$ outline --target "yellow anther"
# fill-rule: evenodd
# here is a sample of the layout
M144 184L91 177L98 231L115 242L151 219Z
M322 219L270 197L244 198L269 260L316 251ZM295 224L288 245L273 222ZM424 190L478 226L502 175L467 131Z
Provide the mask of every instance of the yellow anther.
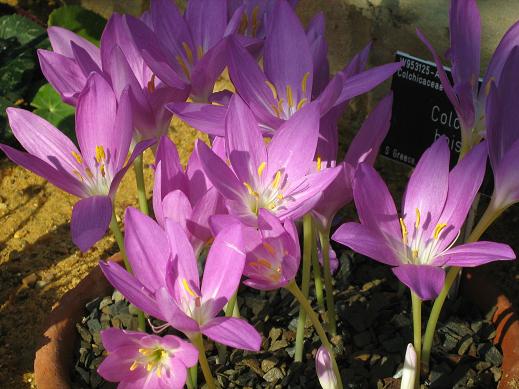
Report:
M441 223L437 224L434 230L434 239L439 239L439 236L444 229L444 228L448 225L444 223Z
M262 266L270 269L272 267L271 263L267 260L262 258L260 258L256 261Z
M322 167L322 161L320 156L317 156L317 163L316 161L317 167L316 165L317 171L321 171Z
M186 78L190 79L190 73L188 68L183 59L180 55L177 55L176 58L177 61L181 67L186 77Z
M419 254L418 250L412 250L412 258L415 259L418 257L418 252Z
M308 99L304 98L302 99L298 102L297 107L296 109L299 110L302 108L307 101L307 100Z
M252 29L251 34L253 37L256 36L257 31L259 26L258 21L259 5L256 5L253 9L251 17L252 21Z
M283 200L284 197L283 194L279 193L276 197L279 199L277 200Z
M261 177L262 174L266 166L266 162L262 162L259 166L257 170L259 176Z
M182 284L184 288L191 296L195 298L199 298L201 296L199 296L192 290L187 281L184 277L182 280Z
M74 151L71 152L73 156L79 164L82 164L82 159L81 155L80 155Z
M417 230L420 224L420 219L421 215L419 209L417 208L415 209L416 215L415 227Z
M270 80L265 80L266 85L268 86L272 93L275 100L279 99L278 98L278 95L277 90L274 84L269 81Z
M286 96L288 105L291 109L294 105L293 96L291 87L292 86L288 85L286 87Z
M106 157L105 151L103 146L96 146L95 151L95 158L98 163L101 163Z
M278 108L279 112L283 112L284 111L283 106L284 99L282 98L278 100Z
M153 93L155 90L156 89L155 84L156 75L154 74L153 73L150 80L147 84L147 88L149 93Z
M101 173L102 177L105 177L106 174L105 169L105 165L103 164L101 164L99 168Z
M246 182L243 183L250 195L254 196L258 196L259 195L255 192L250 184Z
M130 371L132 371L136 370L138 366L138 362L136 361L134 361L130 367Z
M149 350L148 349L140 348L138 349L139 353L140 353L144 355L145 355L149 354Z
M146 370L149 372L153 369L153 365L152 363L148 363L146 366Z
M280 183L281 177L281 172L279 171L277 171L273 181L272 184L272 188L277 189Z
M407 237L408 233L407 228L402 218L399 218L400 225L401 227L402 235L402 239L404 244L407 244Z
M240 25L238 30L242 36L245 32L247 28L248 24L248 15L244 12L240 22Z
M161 378L161 372L162 368L159 366L156 370L156 374L158 378Z
M278 107L273 104L271 106L277 118L280 118L281 117L281 113L278 108Z
M306 72L303 77L301 86L303 94L306 94L307 90L307 86L309 75L310 77L310 72Z
M272 245L267 242L263 242L263 246L273 257L276 253L276 252L275 248Z
M87 167L85 170L86 173L89 178L92 179L94 177L92 171L91 172L90 168Z
M189 63L192 64L194 63L193 53L190 47L187 42L183 42L182 45L186 54L187 58Z
M489 95L492 84L496 82L495 77L491 77L488 81L485 86L485 95L487 96Z
M197 56L199 60L203 57L204 53L203 48L202 46L198 46L197 49Z
M72 171L75 176L81 181L83 181L83 178L81 174L78 170L74 170Z

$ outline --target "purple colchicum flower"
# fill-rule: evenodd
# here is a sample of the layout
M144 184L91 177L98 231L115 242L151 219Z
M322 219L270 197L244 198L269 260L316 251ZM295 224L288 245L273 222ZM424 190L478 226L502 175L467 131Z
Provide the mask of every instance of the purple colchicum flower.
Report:
M452 66L453 85L449 80L444 70L440 59L432 45L421 32L417 30L418 36L431 52L437 67L438 74L446 94L453 106L460 121L464 151L468 150L477 144L485 134L484 122L485 102L492 82L499 82L503 66L510 52L519 42L519 22L515 23L505 34L501 40L490 61L480 89L479 87L481 30L481 22L476 0L451 0L449 18L451 46L446 55Z
M49 27L48 34L54 51L38 50L38 54L42 71L49 82L58 91L65 102L76 106L78 97L85 86L87 78L91 72L96 72L102 75L112 86L119 100L124 89L129 88L129 95L132 106L133 122L136 132L133 140L149 139L157 137L167 132L171 118L171 113L164 108L165 104L172 101L182 101L186 99L189 93L188 89L182 85L170 87L161 82L144 62L142 57L132 39L127 21L130 16L114 14L108 22L103 32L99 48L73 32L59 27Z
M494 175L494 191L490 207L499 213L513 204L519 201L519 177L518 173L519 159L519 136L516 103L519 96L519 76L517 72L519 64L519 47L515 47L506 61L502 71L501 81L491 87L490 94L488 98L486 119L487 125L487 134L490 160Z
M364 163L359 165L353 185L354 198L360 222L343 224L334 234L332 239L364 255L393 267L394 274L406 285L423 300L434 299L442 289L445 277L444 266L472 267L496 260L515 260L515 254L508 245L491 242L474 242L453 247L475 196L481 184L484 174L486 158L486 143L481 143L475 147L449 172L449 150L446 138L442 136L423 154L410 179L404 196L402 218L398 217L395 205L386 186L376 171L370 166Z
M160 140L156 155L155 181L153 195L153 205L155 217L160 225L165 229L165 219L169 218L180 224L184 229L193 247L196 258L201 253L202 249L210 244L214 238L209 225L209 218L214 215L227 213L224 202L222 197L205 176L202 170L196 153L192 153L185 172L182 167L176 147L169 138L163 136Z
M118 102L112 89L105 79L97 73L92 73L88 79L85 87L78 97L76 115L76 133L79 145L79 149L60 131L43 119L28 111L14 108L7 108L9 122L15 136L28 153L24 153L6 145L0 147L12 161L41 176L59 188L83 199L75 204L72 213L71 226L72 240L82 251L86 251L106 234L112 215L112 203L120 181L135 158L155 141L140 142L127 160L132 135L132 123L128 91L123 92Z
M400 389L415 389L415 383L417 375L417 357L416 352L412 344L410 342L407 347L405 356L402 376Z
M258 229L251 228L247 229L248 233L246 237L248 246L252 246L252 250L248 251L245 265L244 274L248 279L243 283L255 289L266 290L273 290L287 286L295 277L299 268L300 258L300 253L299 240L296 228L291 219L287 219L283 224L274 216L268 211L264 209L260 209L258 215Z
M317 374L320 384L323 389L339 389L337 378L334 373L333 368L332 361L328 350L324 346L320 346L317 352L315 357L316 369Z
M135 18L129 18L128 23L134 40L147 64L158 78L171 87L180 88L189 87L191 98L195 101L207 102L213 90L215 82L226 66L226 46L224 37L235 32L239 18L232 18L228 24L227 15L227 0L189 0L185 14L182 16L173 1L167 0L152 0L148 24Z
M191 245L182 226L170 219L166 219L165 231L153 220L133 208L128 208L125 220L126 231L125 246L134 275L129 273L117 264L100 262L100 266L109 282L133 304L143 311L165 322L190 337L200 333L217 342L236 348L258 351L261 345L261 336L252 326L242 319L217 316L237 289L242 275L245 262L245 254L240 250L243 246L242 227L239 223L220 232L216 237L208 253L201 288L196 258Z
M314 19L307 34L293 9L286 0L276 1L268 27L263 56L264 72L260 67L255 58L232 37L227 39L227 52L229 64L229 74L237 92L251 109L265 134L271 136L287 120L311 101L317 100L320 116L324 116L335 107L342 107L339 116L344 108L343 104L350 99L368 91L389 77L401 67L400 63L387 64L358 74L347 74L346 69L338 74L330 81L327 68L326 43L322 35L324 31L323 19L319 15ZM215 128L223 128L222 118L227 106L206 105L202 104L172 103L167 107L184 120L201 131L214 134ZM211 121L207 121L207 116L211 116Z
M187 376L187 368L195 366L198 360L198 350L192 345L176 336L168 335L161 337L140 332L129 331L113 328L108 328L100 332L103 344L108 354L97 370L100 375L108 381L120 383L117 387L131 389L150 389L163 388L180 389L184 387Z
M204 144L199 142L196 149L205 174L225 199L229 213L237 217L248 226L257 226L258 211L262 208L267 209L282 221L288 218L296 220L310 210L319 198L322 192L338 174L338 169L324 169L315 173L308 173L313 169L318 133L319 113L316 104L310 104L299 111L278 130L268 145L265 144L259 127L252 112L239 96L234 95L230 102L225 125L226 130L225 145L230 167L223 160Z

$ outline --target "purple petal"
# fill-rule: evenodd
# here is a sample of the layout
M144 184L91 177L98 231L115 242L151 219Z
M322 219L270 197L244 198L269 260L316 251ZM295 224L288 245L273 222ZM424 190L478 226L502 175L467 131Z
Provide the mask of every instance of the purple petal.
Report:
M37 50L41 70L47 80L60 95L64 102L72 105L76 105L78 96L85 85L87 77L83 72L74 59L69 58L63 55L42 49Z
M355 167L361 160L369 164L373 165L378 153L381 144L387 134L390 125L391 113L393 98L393 94L391 93L384 97L368 116L349 147L345 157L345 161Z
M261 177L259 167L267 163L267 153L261 132L253 114L248 107L238 95L234 95L231 99L225 120L226 134L226 154L228 155L234 170L240 181L249 183L253 185L261 181Z
M138 378L139 376L143 374L142 371L129 371L135 359L140 355L136 346L129 344L129 345L119 348L110 353L102 362L97 369L97 373L107 381L116 382ZM106 332L107 330L101 331ZM116 328L109 328L112 329Z
M96 72L102 75L102 71L98 64L92 58L87 51L73 42L71 42L72 51L74 55L76 62L82 70L83 74L88 75L92 72Z
M256 351L256 352L260 350L262 338L256 329L244 320L243 319L233 318L219 317L212 320L201 328L202 333L211 339L219 343L235 348L245 350Z
M449 14L450 36L451 45L450 52L450 57L452 65L452 73L455 85L460 84L467 83L471 84L472 89L469 96L472 100L477 89L477 81L479 77L480 69L481 24L479 11L475 0L452 0Z
M417 356L413 346L410 342L407 347L405 357L402 377L401 384L401 389L411 389L415 388L416 375L417 375L416 371L417 367Z
M226 198L233 200L240 201L247 196L247 194L245 186L239 182L235 175L222 159L215 154L209 147L202 142L198 142L196 146L196 151L198 155L205 174L220 193Z
M163 211L163 217L164 219L168 218L176 222L181 225L184 230L188 233L186 224L188 219L191 215L192 209L190 202L186 195L180 190L176 190L171 192L165 196L162 203ZM164 220L162 224L164 225Z
M265 73L270 81L276 86L279 97L287 101L287 86L292 89L293 100L297 103L305 97L309 102L311 97L313 73L312 55L305 32L295 12L286 1L278 1L271 16L264 48L264 65ZM302 87L303 80L306 85Z
M258 227L261 233L263 238L271 238L275 239L286 233L285 229L278 218L266 209L261 208L258 213Z
M486 168L487 150L487 144L483 142L473 148L454 168L449 175L448 193L444 208L439 219L439 222L448 224L449 228L442 234L442 244L438 250L442 250L455 239L464 222L483 180Z
M445 280L445 272L442 268L428 265L417 265L407 264L405 265L401 265L392 269L393 272L400 281L407 286L422 300L431 300L437 297L443 288Z
M212 316L215 316L223 307L236 291L239 285L245 263L245 258L242 226L235 224L221 231L216 237L207 257L202 284L202 303L212 301Z
M369 91L390 77L403 66L403 62L396 62L379 66L350 77L345 77L342 91L335 105L339 105L352 98L360 95Z
M187 227L191 234L203 242L207 242L213 237L209 224L209 218L214 215L226 213L226 209L221 196L215 188L210 188L196 204L193 208L192 213L187 221Z
M98 47L79 35L71 31L61 27L54 26L48 28L47 32L54 52L58 53L70 58L74 58L72 47L72 43L73 43L85 50L98 66L101 67L100 52Z
M184 173L176 146L167 136L162 136L160 139L155 156L155 160L158 167L159 162L161 166L160 172L161 176L160 194L163 199L166 194L174 190L180 190L187 194L188 190L188 186L186 174Z
M102 239L108 229L112 215L112 201L110 197L106 196L93 196L82 199L75 204L72 211L71 222L71 232L73 242L79 247L82 252L86 252L93 244Z
M288 176L290 180L296 180L304 176L309 170L316 150L319 127L319 114L318 107L314 104L310 104L305 106L281 126L276 132L267 148L268 157L267 172L267 177L273 177L279 169Z
M165 284L165 273L167 264L170 254L170 249L167 237L165 233L159 225L152 219L134 208L130 207L126 209L125 218L125 238L124 242L128 258L133 272L141 283L153 290L157 289Z
M171 103L166 105L167 109L176 115L182 120L191 126L198 130L214 136L224 136L225 132L225 116L227 111L227 107L202 103L190 103L181 102L177 103Z
M198 152L193 152L190 157L186 169L186 173L188 180L188 190L192 204L197 204L200 200L203 195L213 186L203 171L201 163L198 156ZM215 141L221 138L216 138L213 142L213 152L215 149ZM197 140L196 143L201 142L201 140ZM222 145L222 149L224 149L224 145Z
M328 46L325 37L325 20L323 12L319 12L313 17L308 26L306 34L308 39L313 60L313 78L312 97L317 97L324 89L330 78L330 73L328 59L327 60Z
M395 239L400 239L401 233L398 216L394 202L386 185L375 169L365 163L361 163L357 169L353 185L353 193L356 207L361 223L373 231L379 231L383 234Z
M492 200L494 203L494 207L503 209L519 201L519 169L516 168L519 160L519 140L517 140L504 156L497 167L493 165L494 173L494 192L492 196Z
M194 319L190 317L177 305L179 303L170 294L165 287L158 289L155 295L156 301L161 314L158 317L167 322L174 328L185 333L198 332L200 331L199 325Z
M102 261L98 264L111 285L120 292L133 304L145 312L161 320L165 320L153 295L153 294L132 275L125 270L119 265L113 262L109 262L107 263Z
M185 14L185 19L190 28L194 43L197 48L201 47L204 53L214 46L223 37L227 23L227 0L215 0L209 1L195 0L189 2Z
M492 242L480 241L478 242L468 243L453 247L447 251L440 257L437 258L434 263L437 266L447 266L470 267L479 266L491 262L499 260L514 260L516 257L514 252L511 247L505 244Z
M320 384L323 389L333 389L338 388L337 378L334 373L333 368L332 362L329 351L323 346L320 346L316 354L315 360L316 364L316 371Z
M340 226L335 232L332 237L333 240L344 245L361 254L369 257L375 260L388 265L395 266L401 265L398 258L393 249L393 248L385 238L376 232L361 224L355 223L347 223Z
M214 88L214 85L218 78L226 67L228 60L227 40L222 40L208 51L196 64L192 70L191 75L191 81L192 89L191 94L195 101L203 101L207 102Z
M442 136L429 147L421 157L409 180L403 200L403 218L405 223L409 228L415 224L417 212L421 213L422 227L424 230L424 236L428 236L427 231L432 232L438 222L442 222L439 218L444 207L448 191L450 150L448 146L446 137Z

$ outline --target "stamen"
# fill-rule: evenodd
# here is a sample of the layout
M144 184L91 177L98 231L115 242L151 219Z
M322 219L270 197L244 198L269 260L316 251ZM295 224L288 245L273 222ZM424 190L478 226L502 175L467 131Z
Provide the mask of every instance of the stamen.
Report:
M256 36L257 31L259 26L258 23L258 17L259 9L259 5L256 5L253 9L251 17L252 21L252 29L251 34L253 37Z
M488 81L485 86L485 96L487 96L489 95L492 84L495 83L495 77L491 77Z
M279 185L281 177L281 172L279 171L277 171L274 179L272 183L272 187L273 189L277 189Z
M272 93L275 100L278 100L278 95L277 90L274 84L269 81L270 80L265 80L266 85L268 86Z
M273 104L271 106L273 110L274 111L277 118L280 118L281 114L281 113L278 108L278 107Z
M407 238L408 232L405 224L402 218L399 218L402 234L402 240L404 244L407 244Z
M146 366L146 370L149 372L151 371L153 367L152 363L148 363Z
M183 59L180 55L177 55L176 58L177 61L181 67L186 77L186 78L190 79L190 74L188 68Z
M74 151L71 152L73 156L79 164L82 164L82 159L81 155L80 155Z
M155 85L155 81L156 75L154 74L153 73L150 80L147 84L147 88L149 93L153 93L154 92L156 88Z
M284 197L283 194L279 193L277 196L278 200L283 200Z
M302 90L303 94L306 94L307 89L307 85L308 79L310 75L310 72L306 72L303 77L301 87L302 85Z
M138 362L135 360L132 365L131 365L129 370L132 371L136 370L138 366Z
M317 159L317 171L321 171L322 167L322 161L320 156L318 154Z
M261 258L260 257L257 261L259 264L265 267L270 269L272 266L270 262L265 259Z
M94 177L92 171L91 172L90 168L87 167L85 170L86 173L89 178L92 179Z
M418 229L420 224L420 212L418 208L415 209L416 215L415 228Z
M187 57L189 63L192 64L194 63L194 60L192 51L190 47L187 43L188 42L183 42L182 45L186 53Z
M84 180L81 174L78 170L73 170L73 174L76 175L76 176L79 180L83 182Z
M198 46L197 49L197 56L199 60L202 58L204 54L202 46Z
M439 236L443 230L447 225L448 224L440 223L436 225L434 232L434 239L439 239Z
M161 372L162 368L160 365L156 370L156 374L158 378L161 378Z
M105 160L106 156L103 146L96 146L95 151L95 158L98 163L101 163L101 161Z
M278 100L278 108L280 112L283 112L284 111L283 106L284 99L282 98Z
M105 165L103 164L101 164L99 168L101 173L102 177L105 177L106 174L105 169Z
M288 105L291 109L294 106L292 90L290 85L287 85L286 88L286 96Z
M275 255L276 251L274 247L270 244L267 242L263 242L263 247L273 256Z
M301 99L297 105L297 108L295 109L300 110L302 108L307 101L307 100L308 99L305 98Z
M255 192L250 184L246 182L243 183L250 195L257 197L258 196L257 192Z
M412 250L412 258L415 259L418 257L418 252L419 254L418 250Z
M238 31L243 35L245 32L248 25L248 16L246 12L244 12L241 19L240 24Z
M184 288L191 296L195 298L199 298L201 296L199 296L192 290L187 281L184 277L182 280L182 284Z
M262 162L258 168L257 171L259 176L261 177L262 174L266 166L266 163L264 162Z

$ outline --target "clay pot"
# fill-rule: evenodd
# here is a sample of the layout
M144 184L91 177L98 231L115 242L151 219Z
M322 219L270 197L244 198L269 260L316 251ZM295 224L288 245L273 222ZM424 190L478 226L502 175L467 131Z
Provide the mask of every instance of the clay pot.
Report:
M489 312L496 307L496 309L491 320L496 328L496 336L493 342L500 347L503 353L502 374L498 389L515 389L519 387L519 322L517 314L510 301L497 286L495 282L485 275L485 266L472 269L464 269L462 280L462 292L467 297L484 312Z
M74 346L77 335L75 325L82 319L85 304L96 297L109 294L112 289L111 285L107 282L99 267L97 267L73 289L66 293L60 301L54 307L45 324L45 328L40 345L37 350L34 366L37 389L71 389L70 374L72 368ZM464 269L462 280L462 293L484 312L489 312L497 305L492 321L496 328L495 344L499 345L503 352L502 377L497 389L519 388L519 321L510 301L499 289L494 282L484 275L486 267L475 269ZM122 263L121 255L116 255L110 259Z
M84 314L85 304L97 297L109 294L113 289L102 273L99 267L96 267L73 289L64 294L61 300L55 304L44 325L44 331L37 347L34 364L35 382L38 389L71 389L71 374L74 357L74 347L77 336L76 323L80 322ZM121 254L116 254L108 260L123 263Z

